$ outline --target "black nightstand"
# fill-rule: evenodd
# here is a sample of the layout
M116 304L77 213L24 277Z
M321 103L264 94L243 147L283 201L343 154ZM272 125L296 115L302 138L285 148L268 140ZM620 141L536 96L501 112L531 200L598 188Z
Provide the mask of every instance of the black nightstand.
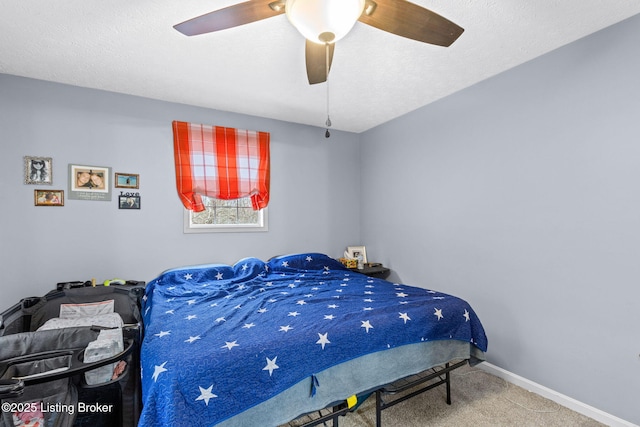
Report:
M349 270L367 275L368 276L382 279L386 279L390 273L390 269L383 266L373 266L375 267L365 265L364 269L355 269L353 268Z

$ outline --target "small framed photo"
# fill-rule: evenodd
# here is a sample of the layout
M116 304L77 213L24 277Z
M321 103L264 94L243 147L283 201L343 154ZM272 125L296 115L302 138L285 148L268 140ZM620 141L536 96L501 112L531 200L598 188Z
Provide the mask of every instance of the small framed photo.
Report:
M139 175L135 174L115 173L115 188L120 188L139 189Z
M64 190L49 190L36 189L34 192L34 202L35 206L64 206Z
M363 263L368 263L367 259L365 246L349 246L347 249L347 254L348 254L350 258L357 258L362 255L362 259Z
M140 195L119 195L119 209L140 209Z
M44 157L24 156L24 184L47 185L52 185L53 180L52 175L52 157Z
M107 167L69 164L69 199L90 200L107 201L111 200L111 186L110 182L111 168Z

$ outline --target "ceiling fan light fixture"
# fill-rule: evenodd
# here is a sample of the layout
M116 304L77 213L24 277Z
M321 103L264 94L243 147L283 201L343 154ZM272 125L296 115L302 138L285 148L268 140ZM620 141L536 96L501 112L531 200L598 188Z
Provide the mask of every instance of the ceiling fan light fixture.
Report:
M286 0L285 11L290 22L306 39L319 44L334 43L342 38L351 30L365 8L365 0Z

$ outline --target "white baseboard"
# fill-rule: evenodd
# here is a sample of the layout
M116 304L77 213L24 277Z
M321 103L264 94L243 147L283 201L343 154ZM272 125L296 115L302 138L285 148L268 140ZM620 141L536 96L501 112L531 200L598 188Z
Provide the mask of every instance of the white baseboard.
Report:
M632 423L612 415L562 394L529 380L487 362L477 364L477 368L503 379L508 382L523 388L555 402L576 412L591 418L597 421L612 427L638 427L638 425Z

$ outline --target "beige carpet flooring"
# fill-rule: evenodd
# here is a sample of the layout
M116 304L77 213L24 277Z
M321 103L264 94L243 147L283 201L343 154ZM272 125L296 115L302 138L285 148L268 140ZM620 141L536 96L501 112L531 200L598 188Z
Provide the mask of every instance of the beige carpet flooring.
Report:
M465 366L452 372L452 405L446 405L446 391L443 385L382 411L382 427L422 427L426 426L443 427L459 427L471 426L475 427L526 426L573 427L571 426L599 427L603 424L566 408L556 403L476 368ZM375 398L372 394L357 410L339 419L339 427L375 427ZM295 426L295 422L288 425Z

